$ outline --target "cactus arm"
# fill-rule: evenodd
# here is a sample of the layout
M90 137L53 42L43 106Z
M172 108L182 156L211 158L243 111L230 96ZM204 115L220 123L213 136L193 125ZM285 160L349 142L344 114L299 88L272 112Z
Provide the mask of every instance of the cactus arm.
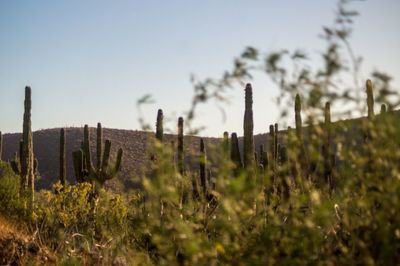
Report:
M73 152L73 163L75 175L76 179L78 183L81 183L85 181L83 177L83 171L84 173L83 164L83 152L82 150L78 150L78 151Z
M111 148L111 142L110 140L106 140L105 142L105 146L104 150L103 159L101 166L101 173L106 173L108 168L110 156Z
M123 150L121 147L118 151L117 156L116 162L115 164L114 171L116 174L119 170L120 171L122 163L123 151Z
M88 125L85 125L84 128L84 136L83 147L84 157L86 169L90 174L92 174L96 171L94 171L91 159L90 142L90 134Z
M240 153L238 138L236 133L232 133L231 136L231 157L232 163L233 161L236 166L236 169L242 168L243 166Z

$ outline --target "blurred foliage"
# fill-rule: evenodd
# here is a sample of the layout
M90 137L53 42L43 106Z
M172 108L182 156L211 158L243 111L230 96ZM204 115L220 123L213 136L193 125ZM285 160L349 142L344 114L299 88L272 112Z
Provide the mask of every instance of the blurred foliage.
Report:
M13 174L6 162L0 164L0 215L21 218L42 243L54 250L61 265L272 265L396 265L400 260L400 131L400 113L392 110L398 105L399 96L390 86L390 76L376 72L371 76L375 82L375 102L388 104L388 111L371 117L328 123L315 123L303 128L302 139L290 130L279 133L279 153L267 166L260 163L256 169L238 169L229 157L225 143L207 145L207 157L201 157L198 152L193 152L207 167L208 178L206 191L199 188L199 172L195 167L180 174L176 164L176 152L170 143L161 143L155 139L149 139L147 157L151 158L145 176L141 178L141 187L120 195L105 190L95 191L90 183L84 183L68 186L54 185L54 191L37 191L37 201L33 216L25 217L20 214L20 202L18 194L18 177ZM327 41L327 50L322 55L323 66L314 70L306 66L309 57L302 51L281 51L262 55L257 49L249 47L235 60L234 69L219 80L208 79L203 82L195 81L195 94L188 120L195 118L195 106L211 99L224 100L226 89L251 78L254 71L265 71L281 89L280 103L291 102L282 106L285 115L292 114L294 94L299 91L306 106L305 113L310 119L319 114L326 101L338 102L355 111L362 110L366 105L362 99L358 73L361 60L353 54L348 43L353 19L358 13L347 9L348 1L341 0L334 25L323 29L323 39ZM353 90L342 85L341 73L353 74ZM138 101L138 105L152 101L148 95ZM350 61L343 61L343 49L350 55ZM272 141L264 140L266 150L270 151ZM284 62L293 62L293 68L286 70ZM327 157L332 165L327 179Z

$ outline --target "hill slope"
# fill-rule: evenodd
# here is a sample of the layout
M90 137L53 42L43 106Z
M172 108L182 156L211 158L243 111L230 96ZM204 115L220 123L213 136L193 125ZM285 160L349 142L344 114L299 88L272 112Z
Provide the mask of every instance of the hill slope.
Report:
M146 146L149 138L154 134L150 132L113 129L104 128L103 131L103 140L108 139L112 141L111 156L111 161L114 163L118 148L123 148L124 152L120 178L123 181L124 187L130 187L134 185L130 177L141 174L144 165L149 161L149 156L146 152ZM49 189L54 183L58 181L59 165L59 139L60 129L47 129L33 132L34 153L39 163L39 171L41 178L36 181L36 189ZM75 183L75 178L73 170L72 152L79 149L83 138L83 128L66 128L67 181L71 183ZM20 132L12 134L5 134L3 137L3 160L8 160L12 158L14 153L18 151L19 143L21 136ZM192 151L199 150L199 137L185 136L185 149L188 154ZM96 128L90 128L92 157L95 161L96 133ZM169 143L174 140L176 144L176 135L165 134L165 143ZM206 142L213 143L218 142L218 138L207 138ZM109 186L113 186L113 182L109 182Z

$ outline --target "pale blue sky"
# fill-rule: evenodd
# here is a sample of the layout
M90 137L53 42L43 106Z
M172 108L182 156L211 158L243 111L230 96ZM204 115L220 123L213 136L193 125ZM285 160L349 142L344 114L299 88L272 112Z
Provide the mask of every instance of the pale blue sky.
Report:
M30 85L33 90L33 129L67 126L80 126L87 123L93 126L100 120L105 127L132 129L139 129L135 104L137 98L149 92L157 102L144 109L146 120L154 124L157 108L162 108L167 115L175 119L168 126L174 129L177 116L189 108L192 90L189 79L191 72L200 77L219 77L223 71L231 68L233 57L239 54L246 46L251 45L266 51L283 48L302 48L314 53L323 50L324 44L318 37L322 26L331 24L336 0L265 0L261 1L239 0L204 0L200 1L178 0L160 1L112 0L74 0L62 1L29 0L23 1L0 1L0 132L21 132L22 121L24 85ZM399 88L400 50L400 0L370 0L354 5L362 15L356 19L355 32L352 41L354 49L366 59L362 74L366 75L373 69L385 70L395 77L394 84ZM243 88L238 88L232 93L232 103L227 109L228 119L224 125L217 109L212 105L200 108L197 124L208 126L203 135L218 136L225 130L242 134L243 106ZM255 133L267 132L268 124L275 122L278 116L273 100L278 91L267 79L259 78L253 82L254 100Z

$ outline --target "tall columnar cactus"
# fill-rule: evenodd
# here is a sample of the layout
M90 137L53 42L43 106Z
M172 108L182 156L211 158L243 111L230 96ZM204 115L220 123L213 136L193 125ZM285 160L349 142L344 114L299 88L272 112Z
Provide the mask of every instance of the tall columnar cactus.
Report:
M301 100L299 94L297 94L295 100L295 119L296 131L296 135L299 141L303 140L302 139L302 126L301 109Z
M274 130L274 154L275 162L274 162L276 166L275 165L275 169L278 164L279 164L279 149L278 145L279 145L278 133L279 129L278 130L278 125L279 124L275 123Z
M0 162L2 159L2 150L3 138L2 133L0 130Z
M297 157L300 164L301 172L302 172L302 176L309 177L309 168L308 155L305 148L303 138L302 126L301 109L302 109L300 96L297 93L295 100L295 117L296 135L298 150Z
M156 128L156 133L155 135L157 140L161 142L163 141L163 112L160 108L157 113Z
M325 118L324 123L324 138L323 151L324 169L324 173L325 181L329 186L331 189L333 184L331 173L332 175L332 162L331 141L331 119L330 106L330 102L326 102L325 107L324 114Z
M236 166L235 169L238 170L243 167L239 146L238 138L236 133L232 133L231 136L231 143L230 156L231 160L235 165Z
M88 124L84 126L84 140L82 146L82 150L77 151L73 152L74 168L77 182L91 182L95 181L103 186L106 181L111 179L116 176L121 167L123 152L122 147L118 151L116 161L113 167L109 165L111 147L111 141L106 139L104 147L104 152L99 154L102 159L98 167L94 168L91 157L90 146L90 136ZM101 139L97 139L97 143L102 143L102 130L100 122L97 129L97 137ZM98 146L101 150L101 144L100 147ZM99 153L99 150L96 152Z
M33 210L34 194L34 190L35 172L34 167L35 161L33 153L33 143L31 127L31 88L27 86L25 89L24 114L23 118L22 151L20 158L21 164L21 190L22 194L26 196L27 201L28 205L27 207L31 210Z
M60 135L59 162L59 176L60 182L62 186L65 186L66 182L66 158L65 160L66 154L66 133L64 128L63 127L60 131Z
M275 171L275 163L276 159L275 154L275 136L274 125L270 125L269 128L269 146L268 144L270 158L269 163L270 161L270 171L273 172Z
M183 130L184 121L182 117L179 117L178 122L178 145L177 150L178 148L177 154L178 166L178 170L181 175L183 175L185 170L184 167L184 128Z
M254 129L253 120L253 112L252 107L253 103L252 94L252 89L251 84L247 84L245 90L245 108L244 121L243 154L243 160L245 168L253 168L255 164L254 152L255 152L254 144L253 127Z
M374 101L373 90L373 86L371 80L367 80L366 85L367 100L368 112L368 117L369 119L373 119L374 117Z
M226 130L223 134L223 139L222 148L225 156L229 156L230 145L229 142L229 134Z
M381 108L380 113L383 114L387 113L387 106L385 104L381 104Z
M101 123L98 123L97 125L97 129L96 133L97 135L96 150L96 154L97 162L96 160L97 165L97 169L99 169L101 168L102 158L102 147L103 135Z
M260 145L260 157L262 158L261 161L262 166L264 170L264 172L268 170L269 161L268 154L267 150L266 150L264 145Z
M207 158L205 146L203 138L201 138L200 141L200 154L199 159L200 177L200 181L203 192L204 197L206 198L207 196L207 185L206 168Z
M279 190L281 191L283 200L287 201L289 199L290 195L290 188L287 179L289 172L288 161L288 157L287 148L283 145L279 145L280 163L280 167L279 174L280 178L279 183Z

